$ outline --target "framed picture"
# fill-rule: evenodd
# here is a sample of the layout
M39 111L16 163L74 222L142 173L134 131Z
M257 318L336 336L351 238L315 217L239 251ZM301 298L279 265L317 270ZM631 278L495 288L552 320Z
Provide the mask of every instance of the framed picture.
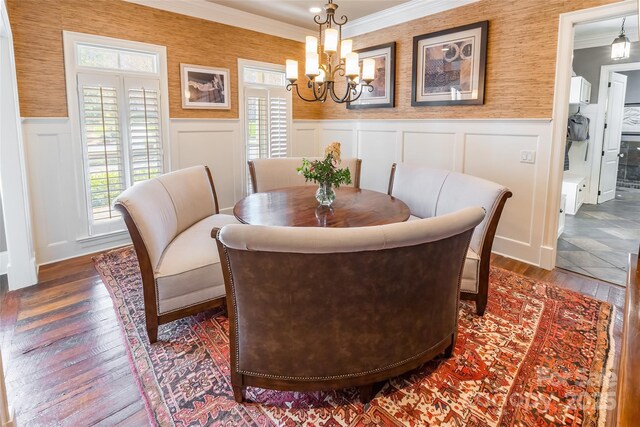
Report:
M627 103L624 107L622 128L622 132L636 133L640 133L640 104L632 103Z
M186 64L181 64L182 109L230 109L229 82L229 69L215 68Z
M486 62L486 56L488 21L483 21L473 24L414 37L413 42L412 95L412 106L483 104Z
M372 81L373 91L370 92L368 88L364 88L361 97L354 102L346 104L348 109L381 108L390 108L394 107L395 86L395 50L396 44L394 42L386 44L380 45L355 51L359 54L361 70L362 68L362 60L366 58L373 58L375 62L375 79Z

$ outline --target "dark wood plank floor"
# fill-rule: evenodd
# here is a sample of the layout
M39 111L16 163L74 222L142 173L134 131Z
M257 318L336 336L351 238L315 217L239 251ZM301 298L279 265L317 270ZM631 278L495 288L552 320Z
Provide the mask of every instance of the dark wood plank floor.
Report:
M18 425L123 425L140 426L148 423L145 409L127 360L122 337L109 294L94 270L91 255L41 267L38 285L0 296L0 341L5 365L10 403L15 407ZM551 272L494 255L494 265L534 278L555 283L559 285L612 303L618 309L614 334L619 347L625 291L624 288L558 269Z

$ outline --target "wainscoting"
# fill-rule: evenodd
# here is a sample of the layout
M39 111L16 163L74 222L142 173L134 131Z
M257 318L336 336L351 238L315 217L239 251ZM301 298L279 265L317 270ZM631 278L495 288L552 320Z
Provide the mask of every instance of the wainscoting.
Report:
M363 188L387 192L390 166L395 162L407 162L467 173L501 183L509 187L515 195L507 203L497 233L494 245L494 252L535 265L543 265L543 252L553 251L543 241L545 222L551 141L551 121L546 119L534 120L397 120L375 121L294 121L293 144L299 151L298 155L305 155L315 148L319 154L323 147L331 141L341 141L343 149L343 158L350 155L362 158L361 184ZM535 151L535 163L521 163L521 150Z
M84 207L85 199L83 183L80 142L73 138L68 118L23 118L23 127L31 207L35 239L36 262L40 265L127 244L131 241L126 231L102 236L88 236L88 222ZM171 171L199 164L206 164L211 168L222 213L232 213L234 203L243 197L245 166L239 120L218 119L171 119L170 124L169 162Z
M508 185L515 195L508 201L493 248L497 253L532 264L545 266L541 259L552 259L542 253L552 251L543 241L547 195L551 138L551 120L402 120L380 121L296 121L292 123L291 156L311 156L321 154L324 146L332 141L341 141L344 155L362 157L362 187L386 192L390 168L393 162L409 162L468 173ZM126 244L130 241L126 232L101 236L87 236L87 220L85 212L80 146L72 137L68 118L23 119L23 125L37 263L44 264ZM169 152L171 170L205 163L211 168L222 213L231 213L236 201L243 197L246 180L246 164L239 120L213 119L171 119ZM536 151L535 164L520 162L520 150Z

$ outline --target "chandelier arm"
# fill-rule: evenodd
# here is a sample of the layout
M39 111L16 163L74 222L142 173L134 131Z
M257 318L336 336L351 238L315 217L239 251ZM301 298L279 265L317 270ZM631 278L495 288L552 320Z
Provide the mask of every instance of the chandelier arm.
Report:
M326 82L318 88L320 89L317 95L316 94L316 99L321 102L323 102L326 100L327 94L328 89L331 82Z
M345 103L350 97L351 88L348 82L347 84L348 86L346 91L343 97L339 97L336 93L335 90L335 86L331 86L334 90L330 91L330 94L333 101L337 103Z
M297 94L299 98L306 102L315 102L319 100L317 98L313 99L310 99L306 98L300 93L299 88L297 83L292 83L294 84L289 84L285 87L288 91L292 91L291 87L295 87L296 91ZM315 91L314 93L314 98L315 96Z
M321 19L320 15L316 15L314 18L314 22L320 26L328 24L330 21L330 15L327 15L323 23L321 20Z
M346 15L342 15L341 18L342 22L340 22L336 21L335 16L335 14L332 19L333 23L334 23L339 26L345 25L348 21L348 19Z
M364 91L365 87L368 88L369 92L373 92L374 87L370 84L364 84L366 85L362 85L362 86L359 93L357 93L356 87L353 88L354 95L358 94L357 95L348 102L353 102L359 99L362 95Z

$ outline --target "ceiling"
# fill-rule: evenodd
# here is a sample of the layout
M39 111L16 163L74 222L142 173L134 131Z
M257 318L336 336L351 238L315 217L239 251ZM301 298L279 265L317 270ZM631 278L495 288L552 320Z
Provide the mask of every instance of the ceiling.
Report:
M312 30L317 30L317 26L312 19L318 14L308 11L312 7L319 7L323 9L319 14L324 17L324 5L327 0L207 0L207 1L246 12L276 20ZM410 0L334 0L335 4L339 6L336 12L338 18L345 14L350 21L408 2Z
M580 48L610 45L617 36L619 35L622 23L622 17L605 20L589 23L576 25L575 30L575 42L576 48ZM631 41L638 41L638 15L631 15L627 17L625 24L625 32Z

